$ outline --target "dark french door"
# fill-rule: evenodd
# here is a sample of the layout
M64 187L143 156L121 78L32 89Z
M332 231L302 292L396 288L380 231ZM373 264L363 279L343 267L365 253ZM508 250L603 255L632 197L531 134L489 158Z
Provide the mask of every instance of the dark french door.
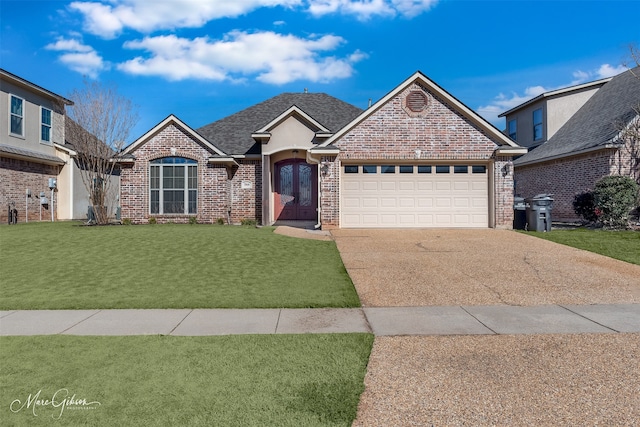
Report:
M275 168L275 205L274 214L276 220L313 220L317 218L317 165L308 164L304 160L298 159L289 159L276 163Z

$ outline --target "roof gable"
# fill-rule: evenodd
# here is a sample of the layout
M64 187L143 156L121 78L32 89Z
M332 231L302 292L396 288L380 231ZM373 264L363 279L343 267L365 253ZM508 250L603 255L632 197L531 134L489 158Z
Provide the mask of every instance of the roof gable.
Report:
M345 126L339 131L318 147L326 147L334 143L377 111L414 83L418 83L445 101L457 112L487 134L499 145L508 150L512 150L516 151L522 149L516 143L506 136L495 127L452 95L428 78L422 72L418 71L402 83Z
M580 91L604 85L612 79L611 77L590 82L549 91L534 97L500 114L498 117L505 117L530 105L544 99L564 96Z
M57 94L31 82L5 70L0 68L0 77L5 80L15 85L21 86L32 92L53 100L57 101L65 105L73 105L73 102Z
M636 67L614 77L599 90L545 143L515 161L516 165L528 164L605 148L613 148L622 127L638 116L634 109L640 105L640 67Z
M321 131L335 132L357 116L363 110L324 93L284 93L198 129L198 132L214 144L230 154L239 155L260 153L260 145L251 135L263 132L282 119L294 112L316 124Z
M266 124L263 128L257 130L255 133L259 134L264 133L268 133L270 132L281 123L291 116L298 118L300 118L302 122L305 122L312 128L316 131L326 133L330 132L327 128L296 106L295 105L290 108L275 118L270 122Z
M227 154L215 146L198 133L192 129L179 119L172 114L170 115L150 130L124 149L121 155L124 156L130 155L152 138L168 126L173 125L181 129L196 141L209 150L215 155L222 157L227 157Z

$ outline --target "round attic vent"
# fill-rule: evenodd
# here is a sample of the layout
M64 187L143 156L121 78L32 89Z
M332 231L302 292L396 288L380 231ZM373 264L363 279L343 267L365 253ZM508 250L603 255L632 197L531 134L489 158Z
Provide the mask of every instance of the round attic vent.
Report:
M427 104L427 97L423 92L414 90L409 93L406 98L406 105L409 110L413 112L421 112L426 108Z

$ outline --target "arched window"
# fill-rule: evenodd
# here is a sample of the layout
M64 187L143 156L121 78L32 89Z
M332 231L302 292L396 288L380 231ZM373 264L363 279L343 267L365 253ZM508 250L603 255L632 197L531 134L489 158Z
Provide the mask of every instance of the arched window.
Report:
M150 161L150 214L197 214L197 161L179 157L166 157Z

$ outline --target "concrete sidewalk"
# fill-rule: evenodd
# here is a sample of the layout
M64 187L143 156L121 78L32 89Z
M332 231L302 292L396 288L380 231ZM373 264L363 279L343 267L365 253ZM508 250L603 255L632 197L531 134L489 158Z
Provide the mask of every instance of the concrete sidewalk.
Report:
M71 310L34 310L0 311L0 336L65 334L70 335L146 335L155 334L185 336L202 336L240 334L282 334L371 332L378 336L477 335L583 333L640 333L640 304L601 304L597 305L479 306L372 307L356 308L284 309L227 309Z

